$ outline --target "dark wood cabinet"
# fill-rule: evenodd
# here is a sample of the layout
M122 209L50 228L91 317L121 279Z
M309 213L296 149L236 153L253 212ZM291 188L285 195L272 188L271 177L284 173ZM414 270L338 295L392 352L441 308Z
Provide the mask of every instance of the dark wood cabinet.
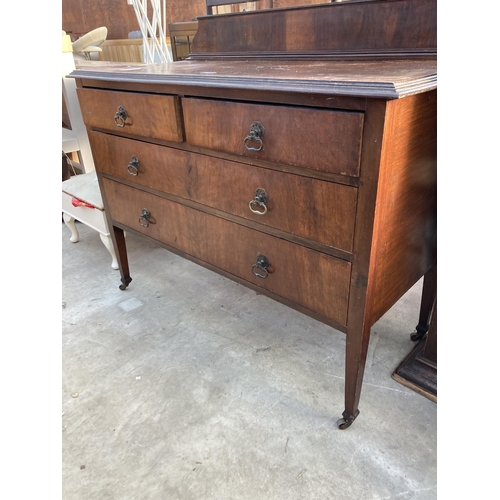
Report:
M424 277L419 322L411 338L417 343L410 352L396 368L392 376L395 380L437 403L437 265L428 271Z
M124 230L153 239L172 251L322 321L347 335L346 352L345 409L338 427L348 428L357 416L371 326L436 263L436 2L429 0L356 1L200 18L190 58L161 66L85 62L75 72L83 118L88 128L101 190L120 265L122 290L132 283L123 234Z

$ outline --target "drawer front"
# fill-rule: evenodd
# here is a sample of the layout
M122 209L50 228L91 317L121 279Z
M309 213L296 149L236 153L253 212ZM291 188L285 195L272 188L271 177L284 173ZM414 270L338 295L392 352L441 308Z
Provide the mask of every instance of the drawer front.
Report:
M351 176L359 176L359 171L363 118L363 114L359 112L349 112L297 107L253 104L190 98L183 98L182 103L185 125L186 141L191 144L202 147L269 161ZM259 134L259 126L251 127L255 121L263 126L263 133Z
M96 167L101 172L122 178L135 183L188 199L261 224L349 252L352 251L357 192L356 188L265 169L188 152L91 131L90 136ZM268 201L262 202L262 193Z
M110 91L89 89L78 89L78 96L84 122L89 126L132 135L141 136L176 142L182 142L183 138L180 116L179 98L173 96Z
M211 215L107 179L102 179L112 220L136 230L183 252L278 295L341 324L346 324L350 271L350 263ZM270 264L267 278L255 276L253 271L265 276L265 271L255 266L259 254L266 256ZM149 227L144 227L138 222L144 208L150 213Z

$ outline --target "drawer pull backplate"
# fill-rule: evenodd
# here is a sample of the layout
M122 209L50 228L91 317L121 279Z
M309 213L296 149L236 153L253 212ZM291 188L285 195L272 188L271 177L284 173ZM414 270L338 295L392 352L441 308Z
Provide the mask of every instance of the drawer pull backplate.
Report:
M127 167L127 169L130 175L137 176L139 172L139 170L140 164L138 159L136 156L132 156L130 161Z
M127 117L127 115L126 111L124 107L120 105L117 110L115 114L114 120L116 125L123 128L125 126L125 122Z
M249 151L255 151L257 152L263 149L263 143L261 137L264 134L265 130L263 126L260 122L255 121L251 125L250 130L250 134L244 140L244 144L245 148ZM247 145L247 142L258 142L259 144L258 148L252 147Z
M255 190L254 199L249 202L249 207L252 212L259 215L263 215L267 213L267 209L268 195L266 191L262 188L259 188ZM253 208L253 205L263 207L263 210Z
M142 211L141 215L139 219L139 223L141 226L146 228L149 227L149 223L151 216L150 212L147 209L143 208Z
M269 261L265 255L259 254L257 257L257 261L252 267L252 273L256 276L260 278L264 279L268 277L268 269L270 265ZM261 271L266 274L262 274L258 271L256 271L256 269Z

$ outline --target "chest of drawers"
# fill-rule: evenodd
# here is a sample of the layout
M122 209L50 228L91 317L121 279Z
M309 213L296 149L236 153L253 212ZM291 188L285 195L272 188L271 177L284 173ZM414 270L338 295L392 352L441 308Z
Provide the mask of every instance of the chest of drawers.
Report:
M106 211L120 267L123 290L131 283L123 231L129 231L154 239L170 250L313 317L347 334L345 407L339 428L349 427L357 415L370 328L436 262L436 108L435 60L357 61L330 60L312 63L307 60L274 61L263 58L227 60L195 57L194 59L160 66L89 63L75 72L83 118L87 126ZM204 22L198 27L203 44ZM300 13L317 11L313 6Z

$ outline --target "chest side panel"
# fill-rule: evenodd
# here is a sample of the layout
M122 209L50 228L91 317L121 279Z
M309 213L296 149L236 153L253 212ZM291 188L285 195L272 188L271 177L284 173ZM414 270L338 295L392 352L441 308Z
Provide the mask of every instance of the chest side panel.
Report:
M433 91L397 100L388 102L380 169L375 214L372 257L372 275L374 295L373 308L374 322L379 318L436 262L437 189L437 92Z

